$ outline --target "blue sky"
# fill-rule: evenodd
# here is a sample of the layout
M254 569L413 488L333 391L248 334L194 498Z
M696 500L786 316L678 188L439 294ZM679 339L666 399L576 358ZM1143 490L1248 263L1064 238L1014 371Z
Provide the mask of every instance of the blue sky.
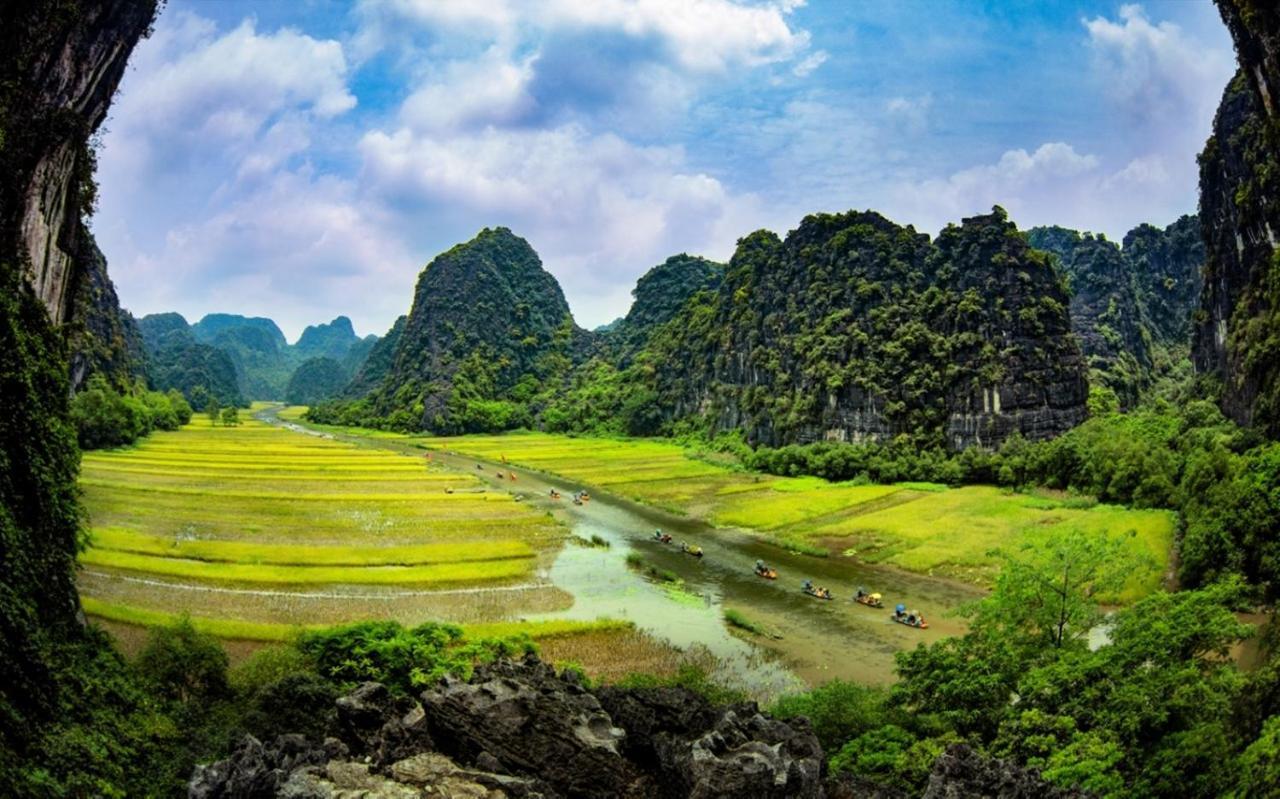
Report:
M1197 207L1195 160L1234 62L1229 37L1210 2L846 2L839 0L392 0L263 2L172 0L136 52L100 141L100 208L91 223L125 305L137 314L176 310L193 320L213 310L271 316L292 340L305 325L346 313L361 333L382 333L410 306L417 273L433 256L487 226L506 225L528 239L563 285L577 322L591 328L626 312L636 277L669 255L684 251L727 260L738 238L762 226L785 234L808 212L871 208L928 233L1001 203L1021 227L1055 223L1119 236L1139 222L1165 224Z

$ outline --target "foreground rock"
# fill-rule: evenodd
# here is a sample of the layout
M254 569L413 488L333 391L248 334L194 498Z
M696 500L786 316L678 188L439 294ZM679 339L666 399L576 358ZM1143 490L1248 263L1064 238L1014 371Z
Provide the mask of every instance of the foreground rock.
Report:
M537 798L598 797L741 799L748 797L891 797L895 795L845 776L827 779L824 754L806 719L779 720L762 713L753 702L719 707L683 688L587 688L573 672L560 673L531 656L520 662L504 661L480 668L469 682L449 677L416 699L395 696L379 683L366 683L338 701L331 736L321 741L285 734L268 743L246 735L230 758L197 768L188 786L191 799L231 799L235 797L286 797L290 799L395 799L417 797ZM955 747L936 762L927 793L931 799L979 796L1057 799L1079 795L1048 788L1035 773L980 756L965 747Z
M416 699L394 696L384 686L370 682L338 700L333 735L319 742L288 734L266 743L247 735L229 759L197 768L188 788L192 799L235 797L530 797L822 797L823 754L806 721L781 722L761 713L753 702L718 709L698 694L676 688L588 690L574 672L561 673L532 657L519 662L504 661L480 668L469 682L449 677Z

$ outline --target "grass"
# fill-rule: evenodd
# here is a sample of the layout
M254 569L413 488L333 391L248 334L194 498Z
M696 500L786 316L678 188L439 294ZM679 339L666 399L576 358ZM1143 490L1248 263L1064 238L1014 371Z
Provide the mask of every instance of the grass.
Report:
M535 640L549 640L593 633L613 633L633 630L632 622L610 619L599 619L589 621L567 620L525 621L467 624L461 625L469 638L527 635ZM290 641L303 631L324 629L327 625L310 624L300 625L240 621L231 619L190 616L193 625L199 630L224 639L270 642ZM101 601L91 597L83 597L82 602L85 612L91 616L111 621L148 627L169 625L180 619L182 614Z
M672 585L678 585L683 582L679 576L672 571L652 565L636 552L627 553L625 561L629 567L644 574L644 575L657 582Z
M220 636L274 641L295 618L300 627L373 614L407 621L440 617L496 622L522 612L545 612L558 602L533 575L563 540L565 531L549 516L468 474L447 470L426 458L291 431L249 418L237 427L214 426L201 415L179 431L155 433L132 447L85 453L80 484L91 530L80 562L93 572L81 579L86 601L132 609L135 624L181 612L205 613ZM528 582L532 590L475 597L464 606L461 596L386 590L390 586L433 588L505 586ZM317 585L341 587L317 593Z
M704 458L672 441L640 439L599 439L525 432L504 435L414 439L423 446L458 452L551 473L607 489L626 498L724 526L753 530L790 551L817 556L842 553L865 561L892 565L912 572L950 578L982 586L989 586L1000 565L995 549L1012 549L1074 529L1089 535L1121 536L1137 564L1129 584L1117 599L1129 602L1158 588L1166 569L1177 523L1175 513L1095 504L1090 498L1013 493L986 485L952 489L932 482L877 485L834 483L811 477L787 478L748 472L734 466Z
M723 613L724 620L732 627L742 630L755 635L765 636L769 635L768 631L761 625L751 620L740 611L730 608L726 608Z
M213 562L91 548L81 554L80 561L85 565L208 582L230 582L263 585L410 585L469 584L526 577L532 570L532 560L515 559L408 566L389 565L356 567L344 566L308 566Z
M1121 537L1138 566L1118 600L1131 601L1158 589L1176 529L1176 516L1172 511L1131 509L1108 505L1081 507L1071 501L1014 493L990 486L971 486L922 495L909 502L840 519L815 527L809 534L816 537L838 537L847 542L859 559L892 564L911 571L948 576L986 584L994 575L998 562L991 552L1001 548L1009 550L1073 530L1089 535L1111 535Z
M324 547L211 540L175 540L125 530L108 528L93 531L90 540L92 550L107 550L143 555L211 562L292 566L408 566L494 560L532 558L535 553L527 542L513 539L459 543L449 542L382 547L328 546Z

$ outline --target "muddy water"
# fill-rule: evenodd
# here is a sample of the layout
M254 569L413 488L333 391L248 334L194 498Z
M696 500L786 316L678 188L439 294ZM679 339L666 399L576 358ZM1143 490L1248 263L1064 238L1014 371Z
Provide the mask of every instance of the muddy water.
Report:
M434 451L434 461L480 477L494 487L525 496L525 501L550 511L583 540L597 535L610 542L610 548L565 545L544 576L576 598L571 609L526 618L593 618L604 616L628 619L647 632L681 647L704 646L723 661L730 673L765 696L800 682L812 685L839 678L878 685L891 682L894 653L965 631L963 622L947 612L978 595L977 590L956 583L865 564L843 557L819 558L786 552L745 531L718 528L619 498L599 488L517 468L518 483L498 479L495 474L510 467L465 456ZM625 564L628 553L636 552L648 563L675 573L683 582L683 591L674 592L650 581ZM722 618L725 608L734 608L770 632L768 637L731 633ZM931 624L925 631L892 622L890 608L899 601L922 612ZM335 434L333 438L422 455L422 450L398 442ZM857 585L884 595L885 609L873 609L851 601ZM799 590L805 578L832 590L833 601L816 600ZM759 558L778 570L777 581L755 577L752 566ZM706 555L699 560L680 552L680 540L702 547ZM656 528L672 534L675 542L666 546L651 539ZM572 505L570 496L583 488L593 497L581 506ZM552 487L565 497L558 501L549 498ZM269 411L262 418L275 421Z

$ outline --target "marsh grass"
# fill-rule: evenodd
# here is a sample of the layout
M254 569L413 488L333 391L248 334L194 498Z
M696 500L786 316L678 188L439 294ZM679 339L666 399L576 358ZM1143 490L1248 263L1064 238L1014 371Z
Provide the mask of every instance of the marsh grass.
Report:
M751 620L744 614L740 611L732 608L726 608L723 613L723 618L731 627L739 629L755 635L766 636L770 636L770 632L761 625Z

